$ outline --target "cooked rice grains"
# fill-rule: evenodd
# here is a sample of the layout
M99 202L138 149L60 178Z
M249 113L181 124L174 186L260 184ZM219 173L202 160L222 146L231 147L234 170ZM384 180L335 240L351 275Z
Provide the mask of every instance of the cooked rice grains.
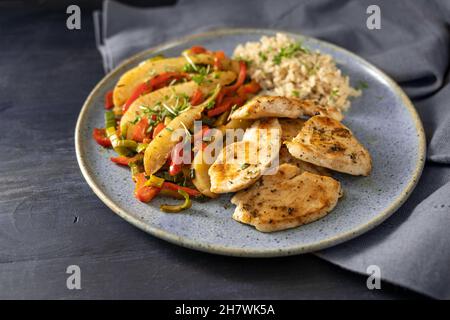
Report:
M315 100L323 106L332 106L344 111L350 107L349 98L361 95L361 91L351 87L349 83L349 77L342 74L331 56L317 51L311 51L298 42L281 33L277 33L274 37L263 36L259 42L249 42L237 46L234 52L234 57L248 62L249 66L248 72L250 76L262 86L263 90L262 94L286 96Z

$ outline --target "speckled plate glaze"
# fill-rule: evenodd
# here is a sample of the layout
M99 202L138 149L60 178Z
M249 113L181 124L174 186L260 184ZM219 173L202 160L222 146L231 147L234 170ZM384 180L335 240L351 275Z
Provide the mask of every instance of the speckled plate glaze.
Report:
M351 110L347 113L344 123L349 126L358 138L369 150L373 158L373 171L370 177L358 177L336 174L335 177L341 181L345 194L333 211L321 220L298 228L269 234L260 233L250 226L238 223L231 218L234 207L229 201L229 196L203 203L195 202L191 209L181 214L168 214L159 211L159 206L164 199L158 199L150 204L140 203L133 198L133 184L128 170L112 163L109 158L114 152L100 148L91 137L93 127L103 127L103 98L106 92L111 89L122 74L145 59L160 54L170 57L180 55L181 51L194 45L201 45L213 50L225 50L229 56L237 44L257 40L263 35L275 35L276 30L227 29L191 36L168 43L135 55L106 76L91 92L80 113L75 132L75 139L77 158L82 172L89 185L101 200L118 215L139 228L157 237L182 246L212 253L235 256L262 257L284 256L314 251L335 245L355 237L377 226L395 212L408 197L418 181L423 168L425 156L425 139L422 124L412 104L397 84L381 71L356 55L331 44L297 34L288 33L291 37L301 40L308 47L333 56L344 74L349 75L353 86L359 81L365 81L368 85L362 96L353 100Z

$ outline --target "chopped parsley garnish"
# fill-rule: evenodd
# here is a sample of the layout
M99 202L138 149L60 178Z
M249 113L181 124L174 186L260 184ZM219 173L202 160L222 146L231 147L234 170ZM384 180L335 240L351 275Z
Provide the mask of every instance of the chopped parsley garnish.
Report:
M215 103L214 99L213 101L211 101L207 104L205 108L207 109L211 109L214 108L215 104Z
M193 70L197 71L198 70L196 65L192 60L187 53L183 53L183 55L190 65L192 66Z
M246 63L248 67L249 66L254 62L252 60L243 58L244 57L236 57L235 60L238 61L242 61Z
M363 81L358 81L357 86L356 84L356 89L359 90L367 89L369 87L367 82Z
M190 100L188 96L184 94L177 95L173 94L174 95L165 97L165 102L158 101L153 107L141 107L142 112L149 120L149 125L154 126L160 122L164 121L165 117L172 119L191 108Z
M192 76L192 80L198 84L201 85L204 80L205 76L200 74L195 74L197 75Z
M183 68L183 71L188 73L192 73L196 72L196 71L191 64L187 63L186 63Z
M189 100L190 98L186 93L182 93L181 92L180 97L186 99L184 100Z
M300 52L307 53L309 53L309 50L307 48L303 47L301 43L297 42L298 43L293 43L288 45L287 47L281 48L281 50L274 56L273 61L274 64L279 65L281 62L283 58L290 58L294 56L296 54Z
M331 90L330 96L333 100L334 99L340 95L339 90L340 89L335 88Z
M319 66L315 64L314 64L311 66L305 65L305 66L307 70L308 75L310 76L316 74L316 73L319 69Z
M210 73L210 65L206 65L206 66L197 67L197 71L198 73L192 76L192 80L198 84L200 85L201 84L205 81L206 76Z
M140 116L136 116L136 118L132 121L130 121L128 122L134 125L138 123L141 119L141 117Z
M174 116L177 116L177 114L174 109L173 109L169 106L166 104L164 103L162 104L163 106L168 112Z
M262 61L265 61L263 62L267 61L267 56L264 52L260 51L258 54Z
M298 90L293 90L292 93L293 96L299 98L300 96L300 94Z

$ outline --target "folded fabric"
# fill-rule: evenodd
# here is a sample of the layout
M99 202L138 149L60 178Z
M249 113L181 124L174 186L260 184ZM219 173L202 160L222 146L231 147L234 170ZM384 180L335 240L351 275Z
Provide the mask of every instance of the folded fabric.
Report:
M450 85L446 77L448 73L450 42L448 23L450 19L450 3L446 1L374 1L290 0L281 2L273 0L219 1L181 0L176 6L149 9L135 8L111 1L104 1L103 11L94 13L97 44L103 58L105 71L109 71L130 55L168 40L203 31L223 27L259 27L298 32L331 42L355 52L379 67L395 79L403 88L416 105L425 127L428 143L427 165L416 189L406 203L386 222L364 235L340 245L317 253L320 257L349 270L365 273L369 265L380 266L382 279L417 291L436 298L450 298L450 274L447 269L450 264L450 145ZM381 30L369 30L366 25L367 6L377 4L381 10Z

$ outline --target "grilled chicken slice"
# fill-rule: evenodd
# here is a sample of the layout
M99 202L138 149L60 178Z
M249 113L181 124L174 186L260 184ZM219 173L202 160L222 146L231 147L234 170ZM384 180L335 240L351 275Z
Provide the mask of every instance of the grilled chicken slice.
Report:
M234 220L254 226L258 230L264 232L272 232L292 228L315 221L323 217L335 207L341 194L341 184L333 178L310 173L290 164L281 164L276 175L265 176L250 188L239 192L230 201L237 206L233 215Z
M291 141L285 143L290 153L295 157L301 160L337 171L354 175L361 175L366 176L370 174L372 166L372 162L371 157L367 149L357 140L349 129L339 122L330 118L322 116L315 116L306 121L300 133Z
M295 137L296 137L301 130L305 122L306 121L301 119L297 119L281 118L283 119L279 119L279 122L282 130L281 139L283 141L290 141Z
M279 164L288 163L296 166L302 170L321 175L331 176L329 170L325 168L317 166L307 162L303 161L292 156L285 145L282 145L280 149L279 160ZM295 137L296 137L301 130L306 120L298 119L291 119L285 118L283 119L279 119L279 122L282 129L281 140L284 141L291 141Z
M289 152L286 146L281 146L280 150L279 159L279 164L289 164L297 166L302 172L306 171L320 175L328 176L332 176L331 175L330 171L326 168L314 165L314 164L303 161L292 156Z
M338 109L331 107L323 107L311 100L303 100L281 96L257 96L243 106L232 113L230 117L232 119L258 119L268 117L293 118L320 115L328 116L339 121L343 120L343 114Z
M246 131L241 141L232 143L225 147L218 156L216 160L210 168L208 172L211 179L211 192L220 193L235 192L246 188L256 182L265 173L278 165L278 156L281 143L281 128L277 119L274 118L257 121Z

